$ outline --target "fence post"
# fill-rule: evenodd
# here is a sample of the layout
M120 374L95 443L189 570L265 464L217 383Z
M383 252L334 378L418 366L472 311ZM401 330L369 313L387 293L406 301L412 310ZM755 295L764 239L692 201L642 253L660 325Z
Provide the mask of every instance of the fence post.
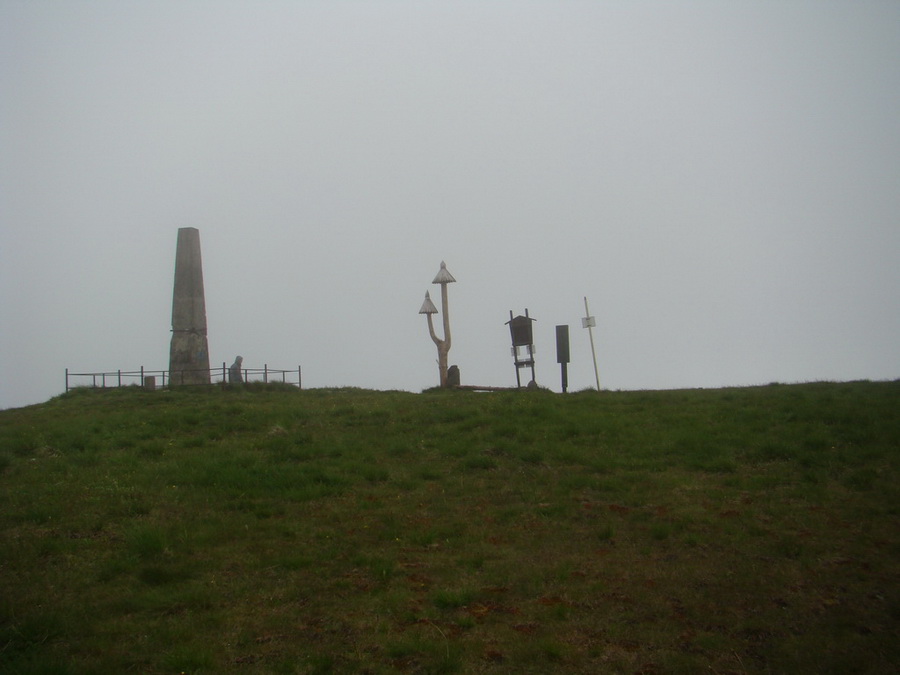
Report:
M298 388L302 389L301 365L298 365Z
M222 376L223 378L222 383L223 385L227 384L226 373L226 362L222 362Z
M117 373L118 379L118 386L120 389L122 385L121 382L121 369L118 369Z
M142 388L145 387L144 368L143 364L142 366L141 364L140 371L140 385Z
M267 378L268 374L267 364L264 364L264 383L266 383L268 382Z
M68 392L69 388L69 370L67 367L65 370L65 392Z

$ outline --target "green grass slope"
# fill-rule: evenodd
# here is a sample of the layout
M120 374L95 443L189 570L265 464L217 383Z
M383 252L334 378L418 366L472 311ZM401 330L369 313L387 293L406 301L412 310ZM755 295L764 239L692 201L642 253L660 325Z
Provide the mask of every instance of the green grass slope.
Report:
M406 393L251 386L193 391L77 390L37 406L0 412L0 672L9 673L671 673L889 673L900 667L900 381L659 392L584 392L563 396L543 391Z

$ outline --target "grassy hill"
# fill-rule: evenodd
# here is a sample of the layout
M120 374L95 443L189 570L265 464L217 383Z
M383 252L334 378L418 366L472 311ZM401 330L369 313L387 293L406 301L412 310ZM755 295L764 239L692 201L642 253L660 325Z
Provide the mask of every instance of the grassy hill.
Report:
M502 673L889 673L900 667L900 381L659 392L583 392L564 396L543 391L411 393L257 387L181 391L76 390L38 406L0 412L0 672L11 673Z

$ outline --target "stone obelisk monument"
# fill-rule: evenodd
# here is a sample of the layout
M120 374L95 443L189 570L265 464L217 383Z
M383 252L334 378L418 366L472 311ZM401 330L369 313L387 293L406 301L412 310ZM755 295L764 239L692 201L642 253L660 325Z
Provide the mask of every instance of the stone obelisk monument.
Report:
M172 313L172 335L170 349L169 375L171 384L210 384L210 373L205 302L199 232L197 228L180 228L178 231Z

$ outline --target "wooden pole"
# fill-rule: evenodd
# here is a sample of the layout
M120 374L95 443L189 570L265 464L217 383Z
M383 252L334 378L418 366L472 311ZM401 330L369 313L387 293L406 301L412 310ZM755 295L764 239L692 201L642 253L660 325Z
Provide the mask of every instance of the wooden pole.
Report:
M591 316L589 311L587 299L585 295L584 300L587 321L586 321L589 332L592 352L593 364L594 368L597 391L600 392L600 384L593 336L592 327Z

